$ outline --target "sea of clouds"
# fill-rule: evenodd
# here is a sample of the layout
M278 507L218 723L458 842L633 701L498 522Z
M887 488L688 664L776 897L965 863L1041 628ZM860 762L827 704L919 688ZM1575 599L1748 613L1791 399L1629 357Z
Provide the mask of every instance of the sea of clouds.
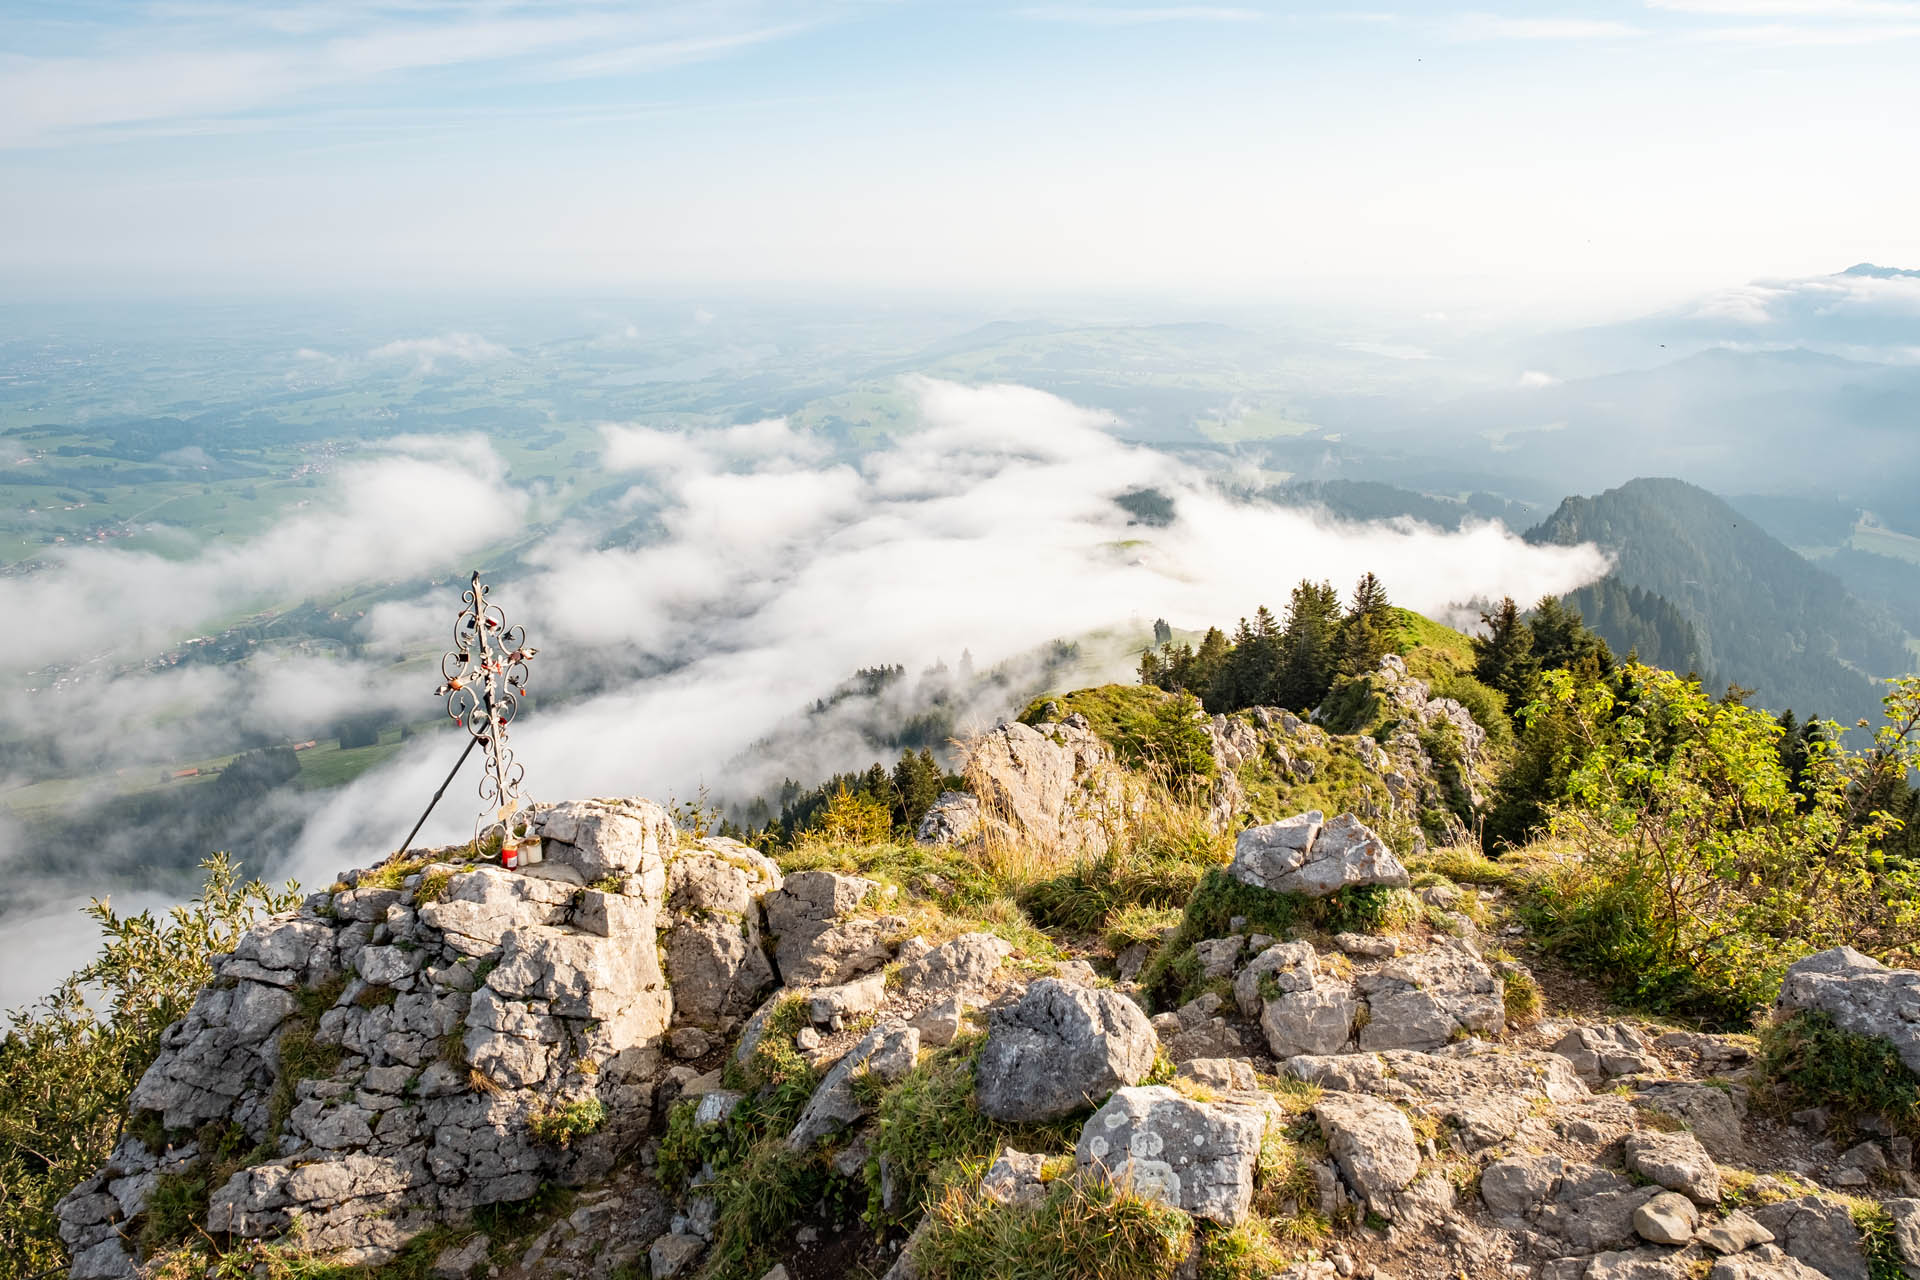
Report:
M1030 653L1049 641L1166 618L1181 629L1228 624L1263 603L1279 609L1300 578L1330 579L1344 589L1368 569L1381 575L1397 604L1448 617L1470 601L1565 592L1607 571L1595 547L1532 547L1498 524L1444 532L1407 522L1348 525L1317 511L1235 501L1210 474L1164 453L1115 440L1111 417L1020 386L971 387L913 378L921 425L852 460L780 420L695 432L607 424L593 488L626 483L616 519L651 513L659 533L636 546L606 546L607 520L539 511L484 440L399 441L339 472L333 493L264 534L172 561L105 548L73 549L42 574L0 581L0 612L36 620L24 638L29 662L133 659L249 606L451 570L519 528L543 530L496 597L540 649L533 680L602 691L524 719L512 737L537 800L613 794L689 798L702 786L737 801L787 775L806 780L872 762L862 735L829 719L738 777L745 751L858 668L892 662L916 671L968 649L981 668ZM99 768L160 768L242 730L274 734L361 706L387 707L410 717L431 710L433 676L395 661L443 649L459 599L453 590L380 606L366 616L364 658L261 656L241 664L137 672L81 682L63 695L15 699L0 715L0 732L58 733ZM388 853L445 774L458 740L422 734L387 765L311 800L301 836L264 871L314 884ZM69 884L58 907L0 923L0 1006L44 992L93 949L94 935L75 907L112 884ZM441 843L472 834L475 804L458 782L420 838ZM1133 526L1113 497L1145 486L1171 496L1177 514L1168 527Z

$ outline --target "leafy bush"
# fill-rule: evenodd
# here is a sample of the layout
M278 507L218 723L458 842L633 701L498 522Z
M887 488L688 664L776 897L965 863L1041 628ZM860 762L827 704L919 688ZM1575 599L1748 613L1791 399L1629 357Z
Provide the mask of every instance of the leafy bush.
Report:
M1555 836L1571 843L1579 856L1560 861L1540 885L1533 913L1549 944L1607 979L1619 995L1658 1011L1684 1012L1718 1025L1744 1025L1773 996L1787 963L1811 951L1845 943L1887 955L1910 957L1920 933L1920 877L1910 865L1882 857L1879 845L1898 825L1869 801L1920 763L1920 677L1896 682L1887 699L1888 720L1869 747L1853 753L1838 745L1838 732L1813 742L1797 788L1777 749L1781 727L1765 712L1706 696L1697 684L1665 672L1630 663L1617 681L1578 682L1564 670L1543 673L1541 707L1558 709L1578 757L1550 823Z
M535 1142L543 1145L565 1147L577 1138L586 1136L598 1130L605 1122L607 1114L604 1104L597 1098L584 1098L538 1109L528 1118L529 1133Z
M1824 1012L1805 1010L1759 1028L1759 1072L1779 1099L1807 1106L1828 1106L1853 1115L1875 1115L1910 1133L1920 1132L1920 1080L1905 1066L1896 1050L1887 1041L1843 1031Z
M160 1034L186 1011L211 972L210 957L231 950L243 932L262 916L290 908L297 900L296 885L276 891L256 880L242 883L233 864L221 854L203 864L207 876L197 898L158 918L149 911L123 917L102 900L87 908L105 936L101 953L34 1008L10 1012L0 1056L0 1194L0 1273L29 1276L67 1263L52 1212L53 1203L103 1163L121 1134L129 1093L157 1054Z

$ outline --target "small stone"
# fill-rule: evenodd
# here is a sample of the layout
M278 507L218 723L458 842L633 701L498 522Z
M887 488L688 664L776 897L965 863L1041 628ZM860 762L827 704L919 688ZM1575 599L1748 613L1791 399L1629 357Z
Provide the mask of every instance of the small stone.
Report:
M1398 943L1393 938L1354 933L1339 933L1334 936L1335 945L1345 954L1374 958L1385 958L1397 955Z
M649 1250L649 1262L652 1276L657 1280L663 1280L680 1275L688 1269L705 1249L705 1241L695 1235L680 1233L663 1235L653 1242Z
M1678 1131L1672 1133L1642 1132L1629 1135L1623 1144L1626 1167L1669 1190L1683 1193L1700 1205L1711 1205L1719 1201L1720 1175L1714 1160L1690 1132Z
M824 1040L821 1033L812 1026L802 1027L794 1036L796 1046L800 1051L810 1053L819 1049Z
M943 1048L956 1038L961 1028L966 1006L959 996L949 996L921 1013L913 1019L911 1025L920 1032L923 1045Z
M1810 1107L1791 1112L1790 1117L1793 1123L1815 1134L1824 1132L1831 1122L1832 1116L1830 1109L1823 1107Z
M669 1047L674 1056L683 1059L695 1059L703 1056L712 1048L712 1042L708 1033L699 1027L685 1026L674 1029L669 1038Z
M1190 1080L1207 1087L1227 1091L1247 1091L1257 1088L1255 1074L1250 1064L1243 1059L1223 1058L1196 1058L1183 1061L1177 1067L1176 1078Z
M1743 1210L1737 1210L1725 1216L1722 1220L1699 1231L1697 1237L1700 1242L1717 1253L1724 1254L1738 1253L1755 1245L1769 1243L1774 1240L1774 1235Z
M1697 1212L1691 1200L1676 1192L1666 1190L1635 1209L1632 1216L1632 1227L1640 1237L1652 1243L1679 1246L1691 1241L1697 1220Z
M441 1249L430 1269L432 1280L471 1280L477 1271L484 1271L489 1259L489 1238L484 1234L473 1237L462 1244Z

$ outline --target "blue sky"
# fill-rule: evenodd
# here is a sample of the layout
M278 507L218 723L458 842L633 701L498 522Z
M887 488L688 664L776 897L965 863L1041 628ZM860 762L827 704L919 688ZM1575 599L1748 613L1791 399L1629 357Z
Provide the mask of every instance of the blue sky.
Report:
M1667 0L1490 8L1427 4L1374 11L1289 5L726 0L718 3L292 3L171 0L154 4L0 4L0 275L17 289L638 288L1152 294L1257 300L1302 294L1523 299L1546 290L1601 301L1761 276L1833 270L1864 258L1920 266L1920 167L1913 164L1920 107L1920 0Z

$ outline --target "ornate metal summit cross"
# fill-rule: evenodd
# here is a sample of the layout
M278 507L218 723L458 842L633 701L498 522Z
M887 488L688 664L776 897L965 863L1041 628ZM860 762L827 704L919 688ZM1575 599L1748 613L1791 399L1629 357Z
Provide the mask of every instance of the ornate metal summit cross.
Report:
M527 690L528 663L538 651L527 644L523 626L508 626L502 610L488 601L488 589L476 569L462 598L465 605L454 626L454 646L442 658L443 682L435 693L445 698L449 717L467 730L471 740L402 847L404 852L474 747L485 747L485 769L477 790L485 808L476 822L475 844L498 833L502 862L511 867L518 863L519 841L527 835L519 790L525 773L508 744L508 729Z

